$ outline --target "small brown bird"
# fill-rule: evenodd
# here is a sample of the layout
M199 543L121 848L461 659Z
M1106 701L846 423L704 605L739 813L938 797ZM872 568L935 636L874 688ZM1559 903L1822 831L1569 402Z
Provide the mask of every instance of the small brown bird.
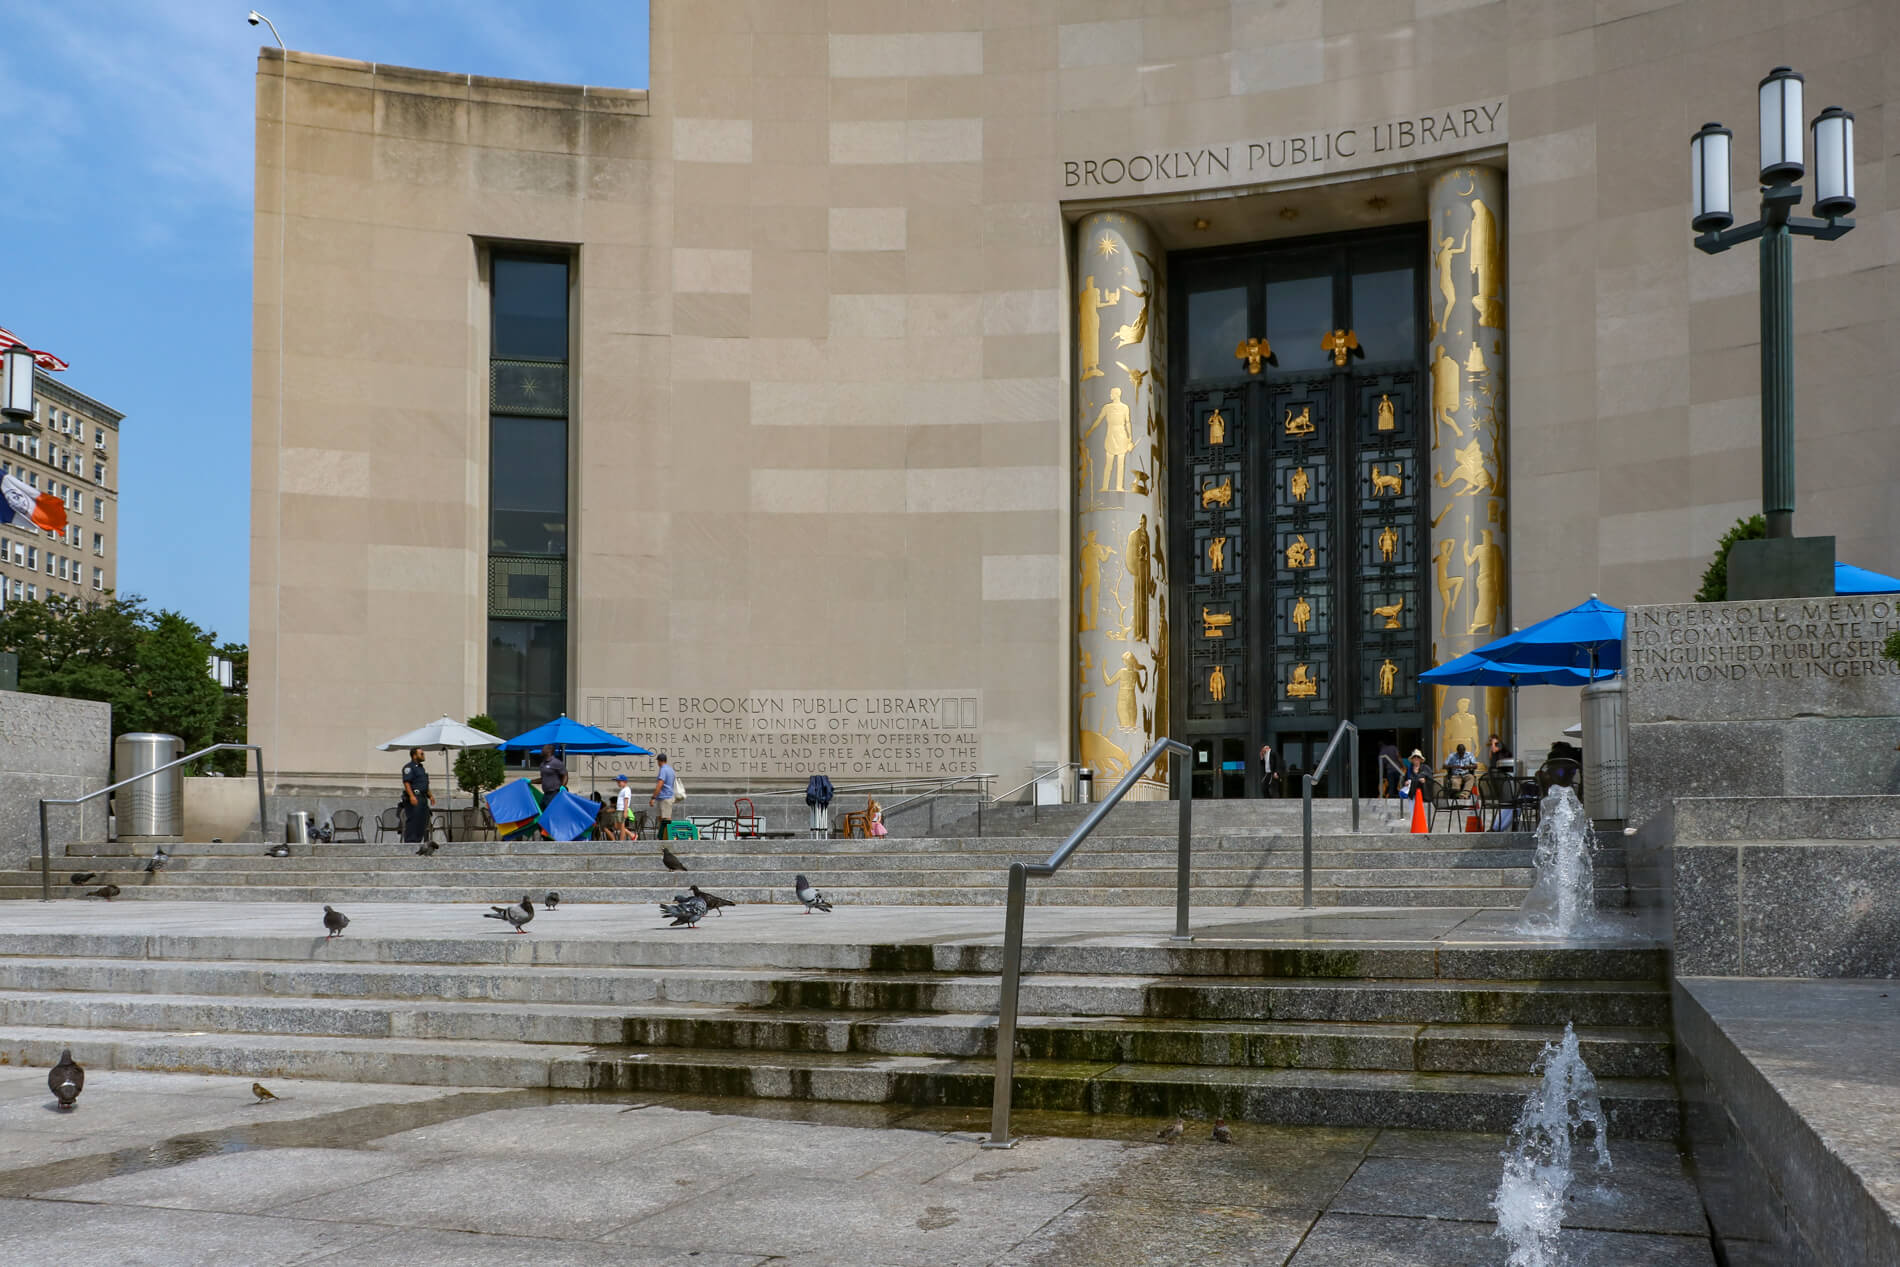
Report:
M1160 1129L1157 1133L1156 1138L1164 1143L1171 1144L1177 1143L1184 1134L1186 1125L1184 1119L1178 1118L1172 1123Z
M108 884L97 889L88 891L85 896L101 898L109 901L119 895L122 891L118 885Z
M274 1101L278 1098L267 1088L260 1083L254 1081L250 1088L258 1104L267 1101Z
M1232 1144L1234 1140L1230 1129L1223 1119L1216 1119L1211 1132L1211 1141L1222 1144Z
M684 872L688 870L687 866L671 851L670 847L663 846L662 859L666 868L671 871Z

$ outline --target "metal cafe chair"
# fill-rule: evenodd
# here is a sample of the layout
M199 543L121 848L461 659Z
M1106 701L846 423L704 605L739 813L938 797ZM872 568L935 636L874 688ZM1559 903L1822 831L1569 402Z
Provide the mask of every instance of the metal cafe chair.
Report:
M360 843L365 841L360 813L347 809L338 809L331 815L331 824L333 831L332 839L336 842L343 842L348 837L353 837L354 841Z
M1462 821L1460 816L1470 810L1470 794L1441 773L1424 776L1431 810L1431 823L1434 831L1439 814L1443 814L1454 827L1459 827Z
M379 812L375 821L377 843L383 841L386 835L392 835L400 840L402 834L401 811L399 807L390 807Z

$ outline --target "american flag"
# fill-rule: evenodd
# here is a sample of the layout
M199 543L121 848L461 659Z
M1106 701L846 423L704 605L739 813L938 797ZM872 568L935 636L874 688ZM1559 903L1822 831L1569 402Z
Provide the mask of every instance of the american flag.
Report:
M69 368L68 363L46 351L34 351L35 364L40 368L53 372L64 371ZM4 328L0 326L0 351L23 343L23 341Z

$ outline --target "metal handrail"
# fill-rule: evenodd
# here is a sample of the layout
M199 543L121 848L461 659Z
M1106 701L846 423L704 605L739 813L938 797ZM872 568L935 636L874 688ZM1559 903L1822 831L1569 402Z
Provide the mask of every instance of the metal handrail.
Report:
M991 803L1001 803L1017 793L1025 790L1053 774L1059 773L1074 768L1079 769L1082 763L1075 761L1069 761L1044 769L1030 779L1013 788L989 798Z
M921 784L926 785L926 790L908 799L915 801L931 795L940 794L961 783L976 782L981 789L997 776L992 773L975 773L957 776L945 776L934 779L903 779L881 783L847 786L833 785L834 797L851 794L903 791ZM803 786L756 791L749 791L743 794L755 800L779 797L802 796L806 793Z
M1303 817L1303 895L1302 908L1313 908L1313 806L1314 788L1319 777L1323 775L1343 736L1350 732L1354 740L1348 747L1351 795L1351 828L1356 834L1360 823L1359 760L1358 728L1349 720L1342 720L1327 747L1312 771L1302 775Z
M996 1069L992 1108L992 1135L982 1146L986 1148L1012 1148L1009 1126L1028 876L1044 877L1053 876L1143 775L1166 753L1172 751L1192 759L1190 746L1165 737L1157 741L1053 854L1043 863L1012 862L1009 869L1001 987L996 1042ZM1192 941L1188 931L1191 852L1192 777L1180 779L1176 911L1176 926L1171 941Z
M898 810L923 800L947 794L952 789L965 782L977 782L979 796L987 796L988 781L997 776L989 773L977 773L937 781L937 785L925 791L915 794L884 809L886 818Z
M51 901L50 852L47 807L51 805L78 806L150 777L214 752L230 750L241 750L256 753L260 839L269 833L261 746L220 742L77 798L41 798L38 803L43 901Z

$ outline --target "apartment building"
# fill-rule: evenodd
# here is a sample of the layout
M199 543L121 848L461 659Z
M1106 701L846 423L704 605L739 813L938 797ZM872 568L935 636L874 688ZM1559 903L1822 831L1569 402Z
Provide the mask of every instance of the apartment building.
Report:
M68 521L63 535L41 531L21 516L0 528L0 596L6 603L44 599L58 593L89 600L101 599L116 588L118 429L124 415L42 371L36 373L33 435L0 437L0 471L14 475L38 493L51 493L64 500Z

